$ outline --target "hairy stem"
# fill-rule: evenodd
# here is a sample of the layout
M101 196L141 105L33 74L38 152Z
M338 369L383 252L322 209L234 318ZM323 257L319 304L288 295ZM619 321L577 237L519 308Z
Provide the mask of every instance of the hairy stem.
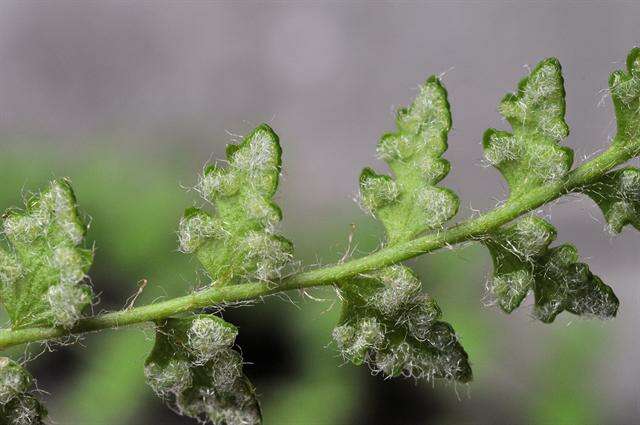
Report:
M55 328L29 328L13 330L0 330L0 350L19 344L51 339L151 321L217 304L257 299L277 293L295 289L331 285L344 278L380 268L450 245L483 237L505 224L579 187L595 181L606 172L627 161L638 153L637 148L631 149L615 144L606 151L572 171L559 181L545 185L522 195L485 214L448 228L435 231L407 242L387 247L369 255L343 263L296 274L286 278L277 284L269 283L253 283L225 286L213 286L207 289L187 295L139 307L99 315L80 320L73 329Z

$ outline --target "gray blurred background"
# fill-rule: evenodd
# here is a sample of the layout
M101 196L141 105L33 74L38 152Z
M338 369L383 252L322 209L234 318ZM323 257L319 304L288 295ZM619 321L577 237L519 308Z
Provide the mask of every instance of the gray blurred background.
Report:
M71 176L81 204L94 219L91 236L99 247L92 277L105 309L121 307L143 276L153 282L146 301L183 292L202 276L195 273L196 263L176 254L173 230L183 208L198 201L187 190L206 161L224 156L224 146L263 121L269 123L280 136L284 151L284 176L278 200L285 213L283 231L294 241L298 254L307 264L334 262L343 252L350 222L359 223L355 238L362 254L377 247L381 230L361 213L353 201L362 166L386 167L374 158L378 136L393 129L395 108L410 102L419 84L431 74L441 74L453 109L454 128L449 137L452 171L443 183L459 193L462 203L458 220L496 205L507 189L498 172L482 164L481 136L487 127L508 128L496 111L497 104L539 60L553 55L562 62L567 94L567 119L572 131L566 144L575 150L577 163L606 146L616 127L606 89L609 72L621 67L629 49L640 42L639 2L152 2L4 2L0 4L0 163L3 171L2 208L20 202L20 191L34 189L53 176ZM324 314L332 302L314 303L295 298L300 310L278 300L229 314L246 334L240 341L264 402L266 424L341 423L633 423L640 417L639 266L640 235L630 229L614 239L605 232L601 214L590 201L576 197L557 202L542 212L559 228L558 240L574 242L595 273L612 286L621 300L620 316L612 322L592 322L565 314L551 326L532 321L526 306L509 317L483 304L484 284L491 270L489 255L479 247L428 256L415 262L427 290L434 293L471 354L476 380L468 387L384 382L340 361L328 345L337 307ZM144 385L140 367L150 344L148 331L132 330L87 337L82 347L63 348L34 360L34 369L56 423L191 423L163 410Z

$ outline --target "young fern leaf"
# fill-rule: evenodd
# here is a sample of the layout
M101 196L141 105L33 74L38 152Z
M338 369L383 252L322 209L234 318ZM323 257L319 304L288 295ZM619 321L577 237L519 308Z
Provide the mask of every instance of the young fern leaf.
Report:
M420 92L411 107L398 110L397 119L398 132L384 135L379 143L377 150L379 157L385 160L395 175L395 179L384 175L379 175L369 168L364 169L360 178L360 202L362 207L381 221L386 229L389 244L405 241L426 230L438 227L451 218L457 213L459 202L455 192L435 185L449 173L450 163L441 157L447 148L447 136L451 126L451 117L446 90L435 76L431 76L420 88Z
M483 138L484 154L486 160L500 171L507 181L510 191L510 199L514 199L541 185L558 180L570 170L573 160L573 153L571 149L559 146L559 142L568 136L570 130L564 119L565 109L565 94L560 64L554 57L538 63L529 76L520 81L517 93L506 95L500 103L499 111L512 127L513 133L492 129L486 131Z
M495 270L490 289L499 305L505 312L509 313L519 306L530 290L535 294L534 316L545 323L553 322L556 316L565 310L574 314L610 318L616 315L619 302L612 289L591 273L587 265L579 262L577 251L572 245L564 244L554 248L548 248L556 236L555 228L543 219L533 216L528 216L511 225L502 228L484 241L492 256Z
M428 79L411 107L398 111L397 132L382 137L377 154L388 163L395 177L379 175L367 167L360 177L361 205L384 223L389 246L367 257L279 279L292 257L292 244L274 232L282 214L273 200L280 174L281 149L276 134L266 125L259 126L239 144L227 147L227 167L209 166L196 187L204 199L216 206L213 215L195 207L187 210L179 225L180 250L197 256L216 286L259 281L263 283L210 288L174 299L79 320L83 309L91 303L92 291L83 282L92 261L93 251L80 248L87 227L78 215L75 198L67 180L53 180L48 190L28 200L24 211L11 210L2 217L7 246L0 249L0 298L9 314L14 329L0 330L0 348L155 320L157 341L145 364L145 375L151 388L179 413L213 425L260 424L262 419L255 392L243 371L242 355L233 348L238 328L213 315L201 314L179 318L166 317L218 303L245 301L290 290L337 284L343 303L342 315L331 335L345 359L388 377L442 378L466 383L473 378L468 358L451 325L441 320L440 307L423 291L416 275L399 261L456 243L478 240L487 246L493 258L495 273L490 288L503 311L510 312L519 306L530 291L534 292L534 317L549 324L562 312L606 318L616 316L619 302L612 290L579 261L576 248L568 244L551 247L557 230L545 220L527 213L571 191L586 193L600 206L612 231L617 233L628 223L640 230L640 168L615 169L640 153L640 48L633 48L627 60L627 71L617 71L609 79L619 130L610 149L569 172L574 154L558 144L568 135L561 68L556 59L543 60L520 84L517 93L505 96L499 109L514 129L512 133L490 129L484 136L485 157L503 173L511 192L506 205L450 228L441 228L458 210L458 198L448 189L436 186L449 172L449 163L443 159L451 120L445 89L435 76ZM46 412L31 391L33 379L21 366L7 358L0 358L0 425L41 425ZM437 229L422 237L416 237L428 229Z
M617 123L617 134L613 141L614 145L629 146L633 146L637 149L640 145L640 47L636 47L631 50L626 60L627 72L620 70L616 71L610 76L609 83L610 90L613 101Z
M347 280L341 284L341 295L344 301L341 318L337 327L333 331L333 339L344 357L358 366L366 362L374 373L381 373L388 377L400 376L431 380L441 378L463 382L471 381L472 375L467 354L458 341L454 329L447 323L439 320L441 316L440 308L432 298L421 293L421 283L408 267L401 265L394 265L369 274Z
M472 376L467 354L459 343L452 326L440 320L441 312L435 301L421 292L421 283L408 267L398 264L366 274L346 279L340 283L340 292L343 303L342 316L332 336L343 357L357 365L367 363L374 373L381 373L389 377L400 376L429 379L442 378L464 382L470 381ZM397 117L398 133L385 135L377 148L379 155L386 160L396 176L396 181L388 176L378 175L368 168L363 171L360 180L361 205L382 221L386 229L389 244L406 241L425 230L440 226L457 212L458 200L453 191L435 186L449 172L449 163L440 157L446 149L446 138L451 125L451 118L445 89L437 78L430 76L410 108L400 110Z
M8 251L0 248L0 297L9 315L13 328L32 326L59 326L70 329L82 315L82 310L92 302L92 290L84 281L93 259L93 251L80 247L86 232L86 225L77 211L76 200L68 180L56 180L50 183L48 190L32 197L28 200L24 211L10 210L4 214L3 232L11 247Z
M495 233L491 237L484 241L492 256L494 268L494 276L490 285L490 289L498 304L505 312L510 313L520 305L534 284L533 258L542 256L556 236L555 228L543 219L534 216L530 216L519 221L512 226L508 226Z
M502 228L490 235L484 242L491 252L494 265L494 276L489 287L501 309L509 314L520 305L531 289L535 295L534 316L544 322L552 322L559 313L565 310L578 315L589 315L605 318L616 316L618 301L611 288L590 272L587 265L579 263L576 249L570 245L548 248L556 235L555 227L538 217L530 216ZM571 168L574 153L568 148L561 147L557 144L568 135L568 127L564 120L565 106L565 95L560 65L556 59L551 58L540 62L527 78L521 80L517 93L507 95L500 104L499 111L509 122L514 130L513 134L489 128L484 137L485 158L499 169L509 184L510 201L546 183L553 182L564 176Z
M589 196L601 209L607 222L607 227L611 233L620 233L625 225L630 224L640 231L640 170L632 167L622 169L613 171L604 175L601 179L590 185L580 189L581 192Z
M640 231L640 169L629 167L610 172L602 176L598 181L576 190L589 196L600 207L608 224L608 229L613 233L620 233L625 225L630 224ZM636 47L627 56L627 72L619 70L613 73L609 80L609 84L614 106L617 123L617 133L613 141L613 145L629 148L636 152L640 149L640 48Z
M214 315L198 315L188 318L170 318L157 323L155 347L145 362L145 373L148 383L157 395L166 401L177 413L194 418L202 422L217 425L243 424L250 425L261 423L261 413L253 387L242 371L242 355L232 348L237 334L237 328Z
M0 425L39 425L43 424L43 419L47 416L47 412L37 399L31 395L31 388L33 385L33 378L24 368L14 361L6 357L0 357Z
M263 124L247 135L239 145L228 145L227 150L228 167L211 166L206 169L197 186L200 195L215 206L216 211L213 215L197 208L188 208L180 222L178 234L181 252L195 254L210 276L218 285L238 283L255 280L270 281L280 277L283 270L292 258L292 243L275 233L275 227L282 217L281 209L271 200L277 189L281 166L281 150L278 137L269 126Z
M293 248L289 241L275 233L275 227L282 217L281 209L271 200L277 189L281 167L281 150L278 137L269 126L263 124L246 136L240 144L227 146L227 167L209 166L196 187L200 195L215 206L215 214L210 214L198 208L188 208L179 224L178 238L181 252L195 254L215 284L220 286L255 281L270 282L280 277L283 270L291 261ZM244 424L257 424L261 422L261 412L252 386L242 372L242 356L232 348L238 329L216 316L199 315L191 318L171 318L158 323L154 350L148 358L145 372L148 382L157 394L172 404L178 413L217 425Z

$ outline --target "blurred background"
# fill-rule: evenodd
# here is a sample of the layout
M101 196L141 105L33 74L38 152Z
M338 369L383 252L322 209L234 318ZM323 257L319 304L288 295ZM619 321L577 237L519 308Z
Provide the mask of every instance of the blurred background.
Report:
M284 211L283 233L295 243L297 256L308 266L335 262L344 252L351 222L356 224L357 256L376 249L383 233L353 202L361 167L371 165L384 172L386 166L374 158L378 136L393 129L393 110L411 100L420 82L433 73L442 75L452 103L454 124L447 155L453 169L443 184L459 193L462 203L458 220L495 206L507 191L497 171L482 165L481 135L487 127L508 128L496 111L497 103L538 60L556 55L563 65L567 94L567 120L573 132L566 143L575 150L578 163L606 145L615 128L606 89L609 72L622 66L628 50L639 41L640 4L629 2L331 2L5 2L0 3L0 207L18 205L26 192L36 190L53 177L71 177L82 209L92 217L89 239L98 247L90 278L102 301L95 311L122 308L142 277L150 282L139 303L180 295L204 279L195 260L176 252L175 227L184 208L200 202L190 190L205 162L224 156L224 145L264 121L278 131L284 148L284 175L278 199ZM240 327L239 343L262 400L266 424L629 424L640 417L639 266L640 235L629 229L614 239L604 232L602 215L589 200L572 196L541 211L559 228L558 240L574 242L593 270L614 288L622 303L617 320L606 322L582 320L565 313L550 326L535 322L529 314L530 300L510 317L485 304L485 283L492 269L488 252L477 246L431 254L412 261L427 290L436 297L473 361L475 381L468 386L419 384L370 376L365 369L343 364L329 343L339 308L331 291L315 291L316 302L291 293L291 300L272 298L251 308L230 309L223 315ZM165 409L146 386L141 367L153 341L150 327L89 335L74 347L56 347L30 363L55 424L193 424ZM11 356L37 356L43 347L13 349Z

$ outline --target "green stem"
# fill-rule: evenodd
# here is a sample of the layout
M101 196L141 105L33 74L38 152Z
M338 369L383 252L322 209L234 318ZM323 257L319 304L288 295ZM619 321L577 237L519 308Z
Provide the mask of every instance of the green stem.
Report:
M251 300L289 290L330 285L344 278L380 268L447 246L485 236L504 224L577 188L593 182L608 171L632 158L637 152L619 145L614 145L598 156L569 173L560 181L539 187L483 215L446 229L437 230L409 241L384 248L367 256L339 264L296 274L286 278L277 284L253 283L225 286L216 286L184 296L135 308L103 314L83 319L72 329L54 328L30 328L11 330L0 330L0 350L19 344L51 339L151 321L217 304Z

